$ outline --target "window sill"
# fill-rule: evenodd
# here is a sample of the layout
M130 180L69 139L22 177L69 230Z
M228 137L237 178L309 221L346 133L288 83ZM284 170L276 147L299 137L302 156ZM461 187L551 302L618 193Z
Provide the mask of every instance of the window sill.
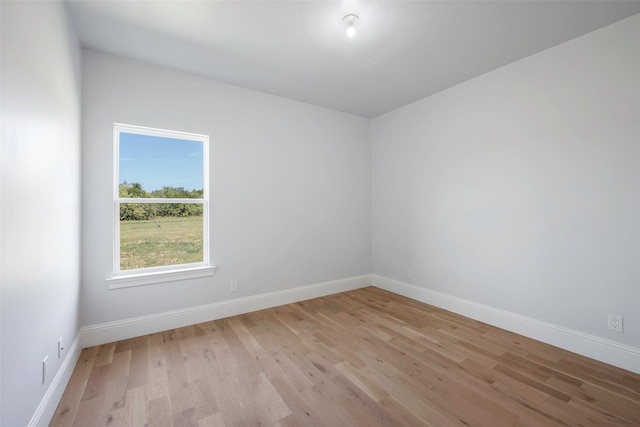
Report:
M193 279L211 276L215 274L216 266L206 266L180 270L167 271L121 276L117 276L106 279L109 289L116 289L129 287L142 286L167 282L183 280Z

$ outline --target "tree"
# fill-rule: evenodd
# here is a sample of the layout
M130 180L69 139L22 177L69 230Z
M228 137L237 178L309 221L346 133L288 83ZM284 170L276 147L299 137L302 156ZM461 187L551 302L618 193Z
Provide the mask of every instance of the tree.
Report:
M156 218L169 216L174 217L201 216L204 213L202 204L180 203L121 203L120 208L120 220L146 220L153 218L159 226ZM173 187L165 186L161 189L152 191L150 194L143 188L141 184L136 182L130 183L124 180L119 186L119 198L167 198L165 199L179 198L185 199L190 198L203 198L203 190L187 190L183 187Z
M128 183L125 181L119 185L119 197L124 198L148 198L149 194L144 190L141 184L137 182L132 183Z

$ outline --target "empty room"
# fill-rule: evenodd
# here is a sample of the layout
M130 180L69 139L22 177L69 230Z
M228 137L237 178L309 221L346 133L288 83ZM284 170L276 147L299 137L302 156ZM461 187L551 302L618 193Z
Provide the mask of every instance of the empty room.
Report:
M1 0L0 355L0 426L640 426L640 1L31 1Z

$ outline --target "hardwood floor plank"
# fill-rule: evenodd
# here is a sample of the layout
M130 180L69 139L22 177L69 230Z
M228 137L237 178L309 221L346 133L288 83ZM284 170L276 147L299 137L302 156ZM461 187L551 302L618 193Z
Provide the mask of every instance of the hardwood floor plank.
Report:
M162 336L155 334L152 341L151 336L149 341L148 362L148 372L147 376L148 380L145 390L147 401L151 401L163 397L169 396L169 383L167 371L168 367L167 359L165 353L165 349L167 346L163 344Z
M388 396L388 393L378 386L368 378L368 376L352 366L348 362L345 361L335 364L335 368L352 383L370 397L373 401L379 402L383 399Z
M546 385L516 371L508 368L503 365L499 364L494 369L494 370L509 376L511 377L520 383L536 389L550 396L554 397L563 401L568 402L571 398L571 396Z
M97 426L99 420L97 416L101 406L102 400L100 397L94 397L96 398L81 401L80 405L71 425L74 427L86 427Z
M87 381L82 399L82 401L91 400L97 398L102 398L110 373L111 365L102 365L92 368Z
M68 426L72 425L74 420L77 416L78 411L86 383L86 380L82 381L77 380L72 384L70 383L67 387L63 396L50 423L50 426L55 427Z
M253 375L259 374L253 363L253 358L231 326L229 322L230 319L222 319L216 322L220 332L229 346L229 350L237 361L237 365L242 366L245 370L250 370Z
M126 395L126 418L129 426L143 426L148 425L148 417L145 393L145 388L144 385L128 389Z
M131 352L129 369L130 371L128 388L133 389L148 383L148 336L144 336L132 340Z
M640 394L640 377L634 377L630 375L626 374L625 374L621 381L619 381L619 385L628 389L636 393Z
M343 405L347 406L347 412L351 414L358 415L355 425L370 426L396 426L400 425L398 419L384 407L380 405L345 377L341 375L332 379L332 382L338 386L338 388L345 391L346 396L343 400Z
M122 409L125 407L127 394L127 383L128 381L126 377L121 377L108 382L106 386L101 408L98 415L98 420L100 425L105 425L115 423L117 425L126 425L125 415Z
M586 383L581 386L581 390L593 397L593 400L589 399L588 402L621 416L639 425L640 425L640 408L637 403L638 399L631 399L626 397L622 397L617 394L608 392L607 390L593 384Z
M112 362L115 351L116 345L117 344L113 343L102 345L98 347L98 351L95 357L94 361L93 366L100 366L113 363Z
M266 421L274 424L292 414L290 409L264 373L262 373L255 377L252 384L254 392L254 398L259 408L263 408L268 417Z
M502 401L505 407L515 408L520 418L525 424L533 426L572 426L561 418L556 416L553 412L549 411L545 396L531 395L517 385L511 388L509 384L505 385L501 382L496 382L489 387L503 397Z
M94 347L82 349L79 358L69 382L71 384L74 382L87 382L89 376L94 365L99 346L95 346Z
M277 424L284 426L322 426L326 425L326 415L317 412L319 408L315 407L303 398L300 393L288 379L281 375L273 374L266 374L273 386L278 392L286 403L292 413L288 416L280 420Z
M379 402L381 406L385 408L389 412L393 414L401 426L435 426L438 424L432 424L436 422L430 414L426 416L430 421L420 418L420 416L416 414L396 400L392 395L388 395ZM446 424L450 426L455 424Z
M198 426L199 427L225 427L225 424L223 419L220 413L216 413L200 420L199 419Z
M147 411L149 422L149 426L160 427L174 427L173 419L170 402L168 395L163 395L163 396L147 400Z
M252 354L262 349L261 345L258 342L242 322L240 318L235 317L229 319L229 323L236 335L242 343L247 351Z
M129 377L130 368L131 362L131 351L127 351L123 352L115 353L112 360L111 365L109 376L109 380Z
M55 426L132 426L167 427L190 426L456 426L640 426L640 375L617 368L391 293L370 287L84 349L50 425Z

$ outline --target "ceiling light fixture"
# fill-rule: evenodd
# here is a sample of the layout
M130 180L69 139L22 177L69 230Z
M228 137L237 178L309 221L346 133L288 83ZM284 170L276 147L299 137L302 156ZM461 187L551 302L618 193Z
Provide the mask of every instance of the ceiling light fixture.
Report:
M355 36L356 33L355 24L359 19L358 15L352 14L346 14L348 15L344 16L343 21L347 23L347 31L346 29L347 36L351 38Z

